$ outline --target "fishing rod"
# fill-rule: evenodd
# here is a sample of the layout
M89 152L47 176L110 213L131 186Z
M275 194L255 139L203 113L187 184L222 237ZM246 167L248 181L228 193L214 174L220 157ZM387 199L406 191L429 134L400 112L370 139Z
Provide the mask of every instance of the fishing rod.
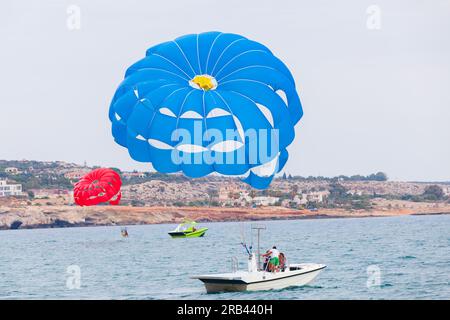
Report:
M249 256L253 255L252 254L252 245L248 246L247 245L245 237L244 226L245 225L241 224L241 228L240 232L241 240L240 244L243 246Z
M241 244L244 248L249 256L252 255L252 246L248 247L246 243L242 242L241 243Z

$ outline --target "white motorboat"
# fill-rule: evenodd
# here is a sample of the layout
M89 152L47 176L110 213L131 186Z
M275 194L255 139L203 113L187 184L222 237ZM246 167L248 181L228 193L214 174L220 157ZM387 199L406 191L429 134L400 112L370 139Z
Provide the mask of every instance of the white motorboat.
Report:
M235 259L235 263L233 268L233 272L216 274L196 275L191 278L198 279L204 283L207 293L246 291L281 289L293 286L302 286L311 283L327 265L313 263L291 264L286 264L281 270L274 272L269 272L261 268L258 258L258 263L255 254L251 252L251 246L249 249L246 244L242 243L246 249L248 254L248 271L237 270L237 260ZM259 249L259 229L258 232L258 257L260 256Z
M261 271L253 269L246 271L239 271L228 273L204 275L193 276L192 278L201 280L204 283L207 293L246 291L268 290L275 289L281 289L293 286L302 286L311 283L326 266L322 264L308 263L302 264L290 264L284 271L274 272ZM254 253L251 260L255 260ZM249 261L249 265L253 264Z

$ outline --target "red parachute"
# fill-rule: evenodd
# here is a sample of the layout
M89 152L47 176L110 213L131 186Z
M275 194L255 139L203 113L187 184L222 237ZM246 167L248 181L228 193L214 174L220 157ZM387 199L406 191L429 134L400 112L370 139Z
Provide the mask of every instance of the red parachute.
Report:
M109 201L109 205L118 205L121 198L121 194L120 190L122 183L120 176L116 171L106 168L99 168L101 169L96 169L87 174L78 181L74 186L74 199L77 204L81 206L88 206L95 205Z

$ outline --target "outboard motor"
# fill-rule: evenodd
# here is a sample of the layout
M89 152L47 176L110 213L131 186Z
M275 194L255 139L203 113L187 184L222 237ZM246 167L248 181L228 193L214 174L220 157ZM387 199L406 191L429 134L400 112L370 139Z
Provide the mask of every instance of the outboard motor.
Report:
M258 271L256 258L255 253L253 253L249 255L248 264L248 272L256 272Z

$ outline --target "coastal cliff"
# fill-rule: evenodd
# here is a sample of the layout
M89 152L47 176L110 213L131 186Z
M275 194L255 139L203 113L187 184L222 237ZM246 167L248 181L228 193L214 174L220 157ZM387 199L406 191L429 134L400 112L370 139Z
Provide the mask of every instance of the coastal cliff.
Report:
M401 206L398 202L393 210L392 202L387 203L380 201L374 209L366 210L320 209L316 211L291 209L278 207L244 208L200 207L148 207L114 206L79 207L67 205L35 206L23 205L19 203L7 206L0 205L0 229L71 227L80 226L103 226L126 225L170 223L178 223L185 219L191 219L202 222L275 220L290 219L369 217L394 216L420 214L450 214L450 204L430 205L426 203L408 203L408 207Z

